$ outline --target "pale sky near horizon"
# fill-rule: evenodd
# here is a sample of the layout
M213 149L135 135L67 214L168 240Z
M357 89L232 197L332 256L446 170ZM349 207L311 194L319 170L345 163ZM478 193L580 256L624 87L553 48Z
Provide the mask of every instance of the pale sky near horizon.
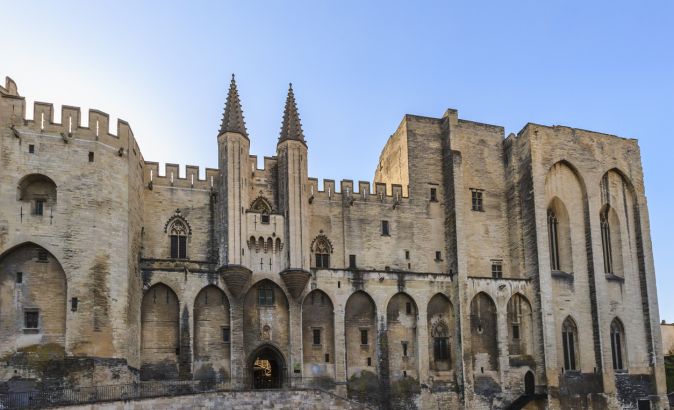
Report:
M292 80L308 144L310 177L371 181L381 148L406 113L439 117L449 107L458 109L460 118L505 126L506 134L519 131L527 122L565 125L639 139L649 207L661 318L674 323L674 213L670 209L674 201L672 161L674 152L674 4L670 1L530 1L496 2L308 1L182 2L160 1L68 2L0 0L0 76L12 76L31 107L34 100L55 103L58 120L62 103L100 110L129 121L146 160L182 164L217 168L216 135L231 74L236 74L253 153L261 157L274 155L288 83Z

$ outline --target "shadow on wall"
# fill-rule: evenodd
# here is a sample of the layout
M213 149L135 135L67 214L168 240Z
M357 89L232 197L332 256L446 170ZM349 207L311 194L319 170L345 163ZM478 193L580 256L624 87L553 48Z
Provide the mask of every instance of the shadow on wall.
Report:
M670 395L670 403L674 397L674 355L665 356L665 365L666 377L667 391Z

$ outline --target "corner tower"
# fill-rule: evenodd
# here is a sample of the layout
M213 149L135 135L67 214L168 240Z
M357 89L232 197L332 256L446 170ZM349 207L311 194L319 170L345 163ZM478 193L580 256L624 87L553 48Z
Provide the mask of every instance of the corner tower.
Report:
M308 179L308 167L307 163L308 151L304 136L292 86L290 83L287 96L280 135L277 146L278 168L278 190L280 211L286 216L285 235L287 239L287 265L281 275L289 290L294 297L298 297L304 288L310 276L309 270L310 264L308 229L309 219L307 206L308 202L306 187L306 183Z
M246 240L246 224L244 220L244 210L248 205L248 187L250 174L247 169L250 145L234 75L232 75L229 91L218 136L219 173L217 205L217 226L219 269L224 274L228 287L235 293L246 284L251 271L244 266L244 244Z

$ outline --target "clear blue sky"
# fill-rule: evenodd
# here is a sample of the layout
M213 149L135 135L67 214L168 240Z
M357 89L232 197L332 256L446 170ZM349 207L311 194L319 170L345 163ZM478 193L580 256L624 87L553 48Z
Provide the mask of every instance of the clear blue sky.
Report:
M459 117L506 126L506 133L519 131L525 123L559 124L639 138L644 166L662 318L674 322L674 203L672 163L674 159L674 4L670 1L530 1L490 2L346 1L132 2L64 1L26 2L0 0L0 75L12 76L27 99L97 108L130 122L146 160L216 167L216 135L230 76L236 72L254 155L274 155L288 81L293 81L310 152L310 175L320 178L371 180L380 150L405 113L439 116L449 107L459 109Z

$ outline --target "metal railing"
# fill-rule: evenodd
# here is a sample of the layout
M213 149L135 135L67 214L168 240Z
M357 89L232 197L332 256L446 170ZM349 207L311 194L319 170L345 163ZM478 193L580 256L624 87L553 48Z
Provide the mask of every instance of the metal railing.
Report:
M176 396L202 393L251 390L250 380L217 379L197 380L145 381L137 383L70 388L64 388L18 392L0 394L0 410L32 409L114 401ZM333 380L322 378L291 378L285 381L280 389L313 390L320 390L335 396L334 392L330 391L335 385Z

